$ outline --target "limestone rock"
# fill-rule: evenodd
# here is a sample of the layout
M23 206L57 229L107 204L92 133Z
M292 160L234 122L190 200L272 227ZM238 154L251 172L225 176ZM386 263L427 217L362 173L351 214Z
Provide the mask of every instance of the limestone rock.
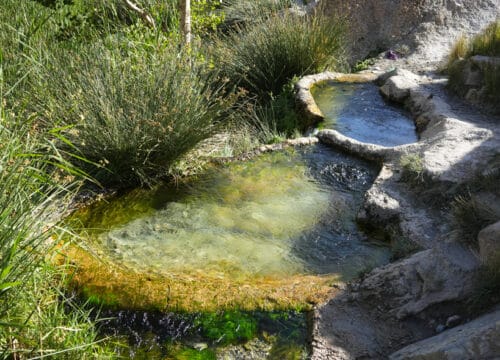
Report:
M419 68L436 65L446 59L452 46L461 34L469 36L477 33L500 15L499 0L476 0L472 1L456 0L437 1L433 0L405 1L387 0L327 0L325 4L325 11L329 14L347 14L351 30L348 35L350 51L357 59L362 59L371 54L375 48L380 52L390 49L398 51L404 56L408 56L402 60L417 64ZM386 61L394 67L394 61Z
M500 356L500 311L496 311L465 324L446 331L438 335L410 345L394 353L390 357L391 360L428 360L441 359L445 360L466 359L498 359Z
M480 254L481 259L486 263L488 263L497 259L500 258L500 221L499 221L481 230L478 235L478 239Z
M369 223L373 226L381 228L386 228L390 225L399 221L399 215L401 211L399 201L383 191L376 185L370 188L365 195L365 200L363 206L358 213L357 217L358 221L365 223ZM391 172L390 168L384 167L381 172ZM382 174L378 176L384 176Z
M418 82L419 76L408 70L399 67L391 71L386 72L378 76L376 80L376 84L380 86L384 85L389 78L396 76L401 76L411 80L415 82Z
M436 248L422 251L409 258L374 270L362 281L352 284L346 293L332 300L315 311L313 332L312 336L313 360L352 359L364 358L369 359L383 359L396 350L395 346L401 346L430 336L435 331L413 321L411 315L423 316L423 311L439 303L459 300L469 295L473 289L472 280L479 265L475 256L469 251L456 244L447 244Z
M417 83L413 80L405 76L399 75L390 77L380 89L383 96L392 101L402 103L408 98L410 94L410 90L417 87Z
M447 301L460 300L470 293L473 288L473 277L480 264L473 254L469 251L456 244L446 244L439 248L426 250L416 254L411 257L400 262L391 264L373 271L360 285L360 292L363 298L370 298L376 301L383 301L388 311L393 313L399 318L417 314L432 305Z

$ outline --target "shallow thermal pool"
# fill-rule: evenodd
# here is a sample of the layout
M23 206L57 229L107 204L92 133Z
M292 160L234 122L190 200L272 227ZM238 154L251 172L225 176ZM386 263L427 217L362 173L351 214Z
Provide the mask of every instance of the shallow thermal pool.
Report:
M300 274L339 274L347 279L367 268L388 262L390 254L387 248L367 241L366 236L359 231L355 223L355 216L364 193L376 176L377 169L365 162L318 145L299 150L270 153L245 162L235 162L211 168L203 175L185 184L162 186L152 190L137 190L109 201L102 201L86 209L78 215L93 244L104 250L117 262L135 270L165 274L200 272L209 275L241 278L262 276L279 278Z
M386 102L379 93L379 89L374 83L351 83L331 81L327 81L316 84L312 89L312 94L318 106L326 118L321 126L325 128L334 129L347 136L363 142L386 146L394 146L412 143L418 140L414 124L405 111Z

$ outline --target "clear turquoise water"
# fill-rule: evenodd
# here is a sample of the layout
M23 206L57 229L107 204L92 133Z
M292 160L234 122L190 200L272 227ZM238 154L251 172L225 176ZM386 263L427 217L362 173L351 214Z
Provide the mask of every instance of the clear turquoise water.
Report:
M322 146L315 146L303 150L274 153L244 162L236 162L212 169L198 178L180 186L167 185L151 190L137 190L107 202L101 202L79 215L92 240L118 262L135 270L165 274L202 272L217 276L245 277L250 276L265 276L284 277L297 274L339 274L348 278L369 267L388 262L390 250L366 241L366 236L359 231L355 223L355 216L363 194L375 177L377 169L357 159L341 154Z

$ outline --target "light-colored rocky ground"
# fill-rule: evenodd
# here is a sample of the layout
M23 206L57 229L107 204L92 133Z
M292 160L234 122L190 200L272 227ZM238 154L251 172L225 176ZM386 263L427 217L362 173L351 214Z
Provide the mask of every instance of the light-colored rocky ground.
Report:
M368 81L378 74L382 94L391 101L402 104L412 113L419 135L419 143L390 148L361 143L332 130L323 130L317 135L321 142L382 164L381 172L366 196L364 205L358 216L359 220L374 227L387 230L395 238L403 238L419 245L422 250L411 256L373 271L359 281L349 284L343 292L315 310L312 334L313 359L408 359L500 359L499 312L492 309L492 313L475 320L460 304L471 295L479 267L493 249L500 250L499 222L480 233L482 255L453 241L450 235L449 216L437 206L429 206L428 197L446 198L446 193L488 169L491 161L500 155L500 117L485 114L446 91L447 78L436 71L447 61L446 57L458 36L476 34L500 15L500 0L323 0L328 13L349 14L351 32L350 51L355 59L362 59L372 51L397 50L403 56L395 61L379 56L374 66L364 76ZM322 116L308 90L316 81L339 78L342 74L324 73L303 78L297 86L297 97L305 114L316 121ZM427 181L428 193L421 193L402 179L400 159L409 154L422 158L422 175Z
M458 303L471 295L474 287L474 278L480 265L478 254L450 240L446 216L420 199L421 195L408 183L401 180L402 171L400 160L403 155L415 154L422 158L423 176L440 191L471 180L473 176L487 168L491 159L500 154L500 120L483 115L460 105L460 101L449 97L444 89L444 82L438 78L417 75L404 70L396 70L380 76L381 92L387 99L406 105L419 125L419 143L389 148L367 144L346 137L334 130L324 130L317 133L320 141L366 158L384 163L381 172L373 185L367 192L364 205L358 216L359 220L379 228L391 229L394 237L401 237L418 244L423 250L410 257L375 270L358 282L350 284L343 294L332 299L315 311L313 334L313 359L386 358L391 353L409 344L434 335L437 327L451 317L456 316L454 307L446 308L443 304ZM305 105L303 110L316 118L321 116L311 97L307 95L309 87L318 80L346 78L343 74L324 73L302 79L298 86L298 97ZM354 76L351 80L371 80L371 75ZM461 319L468 314L461 314Z
M418 244L423 250L407 258L373 271L360 281L350 284L344 292L315 310L312 338L313 359L383 359L404 347L423 339L427 340L394 354L394 358L415 359L419 358L454 359L495 358L500 342L496 317L482 319L479 326L476 321L462 325L463 330L457 331L449 328L469 320L467 313L449 304L459 304L472 294L475 277L481 263L477 253L451 240L447 216L420 199L422 195L401 179L402 171L400 160L403 155L416 154L422 159L423 173L431 188L446 191L469 180L486 169L493 158L500 155L500 119L481 114L447 93L444 87L446 81L437 76L419 76L404 70L396 70L380 76L381 93L391 101L401 103L410 110L418 126L420 139L418 143L390 148L361 143L346 137L334 130L324 130L317 133L320 141L366 158L384 163L381 172L366 196L365 203L359 214L359 219L376 227L390 229L395 237L402 237ZM322 79L343 78L341 74L326 73L304 78L298 85L298 98L305 103L304 111L317 118L321 116L312 98L306 94L314 82ZM426 352L423 346L428 344L434 350ZM434 336L445 329L443 335Z
M351 54L358 60L364 58L374 51L380 52L393 49L407 55L403 61L404 67L419 71L424 70L434 69L442 63L453 44L462 34L469 35L478 33L487 24L500 16L500 0L321 0L326 7L327 13L343 15L348 14L350 33L349 45Z

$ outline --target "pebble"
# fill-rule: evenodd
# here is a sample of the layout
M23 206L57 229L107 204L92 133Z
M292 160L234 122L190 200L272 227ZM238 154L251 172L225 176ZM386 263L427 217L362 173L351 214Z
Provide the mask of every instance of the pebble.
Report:
M450 316L446 321L446 327L449 328L457 326L461 321L462 320L460 316L458 315L452 315L454 316Z
M443 332L446 328L446 326L442 324L439 324L436 328L436 330L435 328L436 333L440 333Z
M199 343L195 343L191 346L195 349L199 351L200 351L204 350L208 348L208 344L206 343L201 342Z

